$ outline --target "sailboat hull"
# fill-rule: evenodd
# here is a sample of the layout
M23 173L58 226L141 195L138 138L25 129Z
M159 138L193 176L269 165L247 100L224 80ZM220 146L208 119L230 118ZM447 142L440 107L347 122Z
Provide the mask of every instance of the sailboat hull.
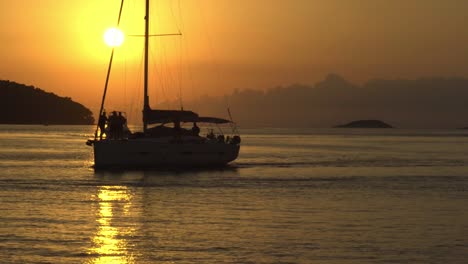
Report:
M155 139L130 139L128 140L108 140L96 141L94 144L94 154L95 168L124 167L135 167L139 168L146 167L146 168L166 166L181 167L197 167L222 166L236 159L238 155L240 146L237 144L231 144L212 142L197 143L183 142L171 142Z

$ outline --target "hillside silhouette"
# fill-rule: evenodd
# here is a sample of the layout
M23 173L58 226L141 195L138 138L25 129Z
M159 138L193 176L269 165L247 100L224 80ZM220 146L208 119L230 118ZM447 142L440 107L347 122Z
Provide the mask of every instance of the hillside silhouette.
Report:
M278 87L264 91L256 90L238 90L230 95L223 97L212 97L206 96L194 101L185 103L184 107L207 115L219 113L225 113L228 106L230 107L234 120L243 127L331 127L357 120L383 120L401 128L451 128L466 127L468 123L468 79L462 78L424 78L413 80L402 79L394 80L388 80L378 79L369 81L362 85L356 85L335 74L330 74L324 80L313 85L305 85L297 84L284 87Z
M33 86L29 86L5 80L0 80L0 110L2 114L0 116L0 123L5 124L68 124L77 125L94 124L94 119L91 111L82 105L73 101L68 97L60 97L52 93L49 93Z

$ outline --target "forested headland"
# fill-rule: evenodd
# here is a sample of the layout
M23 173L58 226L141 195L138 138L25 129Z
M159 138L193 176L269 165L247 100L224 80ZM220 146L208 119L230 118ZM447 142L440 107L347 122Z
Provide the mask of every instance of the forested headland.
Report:
M73 101L68 97L61 97L38 88L6 80L0 80L0 112L1 110L0 121L1 124L51 124L74 125L84 125L93 124L94 120L92 112L87 108L81 104Z

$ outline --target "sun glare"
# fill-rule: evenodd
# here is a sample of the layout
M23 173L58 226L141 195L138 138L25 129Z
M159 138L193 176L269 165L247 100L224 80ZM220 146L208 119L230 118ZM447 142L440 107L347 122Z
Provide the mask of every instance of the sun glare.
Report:
M104 34L104 40L107 45L111 47L116 47L121 46L124 40L124 35L122 31L120 29L116 28L109 28Z

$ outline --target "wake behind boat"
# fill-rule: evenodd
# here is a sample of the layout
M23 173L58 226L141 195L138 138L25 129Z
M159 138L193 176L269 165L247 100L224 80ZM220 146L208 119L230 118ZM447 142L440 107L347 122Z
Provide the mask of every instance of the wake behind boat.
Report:
M113 55L112 51L104 93L99 114L100 118L96 129L94 138L87 141L87 145L92 145L94 149L94 168L123 167L141 168L169 166L173 167L186 166L192 167L197 166L222 166L236 159L239 153L241 140L234 123L230 120L213 117L203 117L192 111L180 110L154 110L150 108L148 92L148 76L149 36L149 23L150 17L149 10L150 0L145 0L145 49L144 56L145 62L144 77L143 132L124 133L125 118L117 116L115 112L107 119L103 112L107 88ZM218 125L231 124L233 135L225 136L221 129L216 135L212 129L206 136L201 136L199 125L205 123ZM190 130L182 127L187 123L194 125ZM98 130L100 130L100 135L98 138ZM106 134L103 139L102 134ZM122 4L120 13L122 12Z

